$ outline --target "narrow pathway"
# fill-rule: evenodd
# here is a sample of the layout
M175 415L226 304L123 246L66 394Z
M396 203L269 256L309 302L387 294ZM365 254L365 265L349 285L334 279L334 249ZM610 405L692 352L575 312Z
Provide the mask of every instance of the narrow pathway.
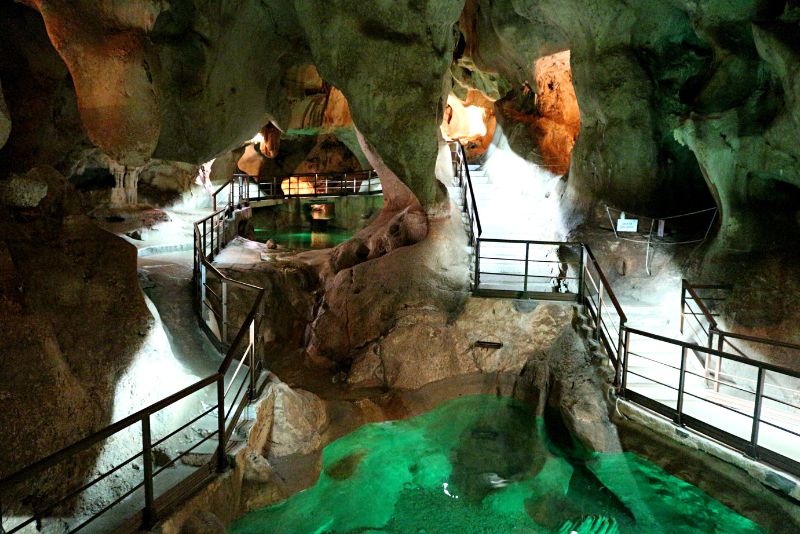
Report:
M192 278L193 252L189 250L148 256L139 258L139 268L140 282L146 295L152 300L161 317L174 355L181 364L198 376L206 376L215 372L219 366L221 356L198 325L192 298Z

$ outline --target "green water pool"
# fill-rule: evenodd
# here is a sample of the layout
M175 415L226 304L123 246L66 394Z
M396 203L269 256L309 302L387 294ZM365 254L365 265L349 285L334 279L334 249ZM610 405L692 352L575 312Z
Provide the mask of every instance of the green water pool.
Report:
M255 237L257 241L265 242L270 239L282 246L293 249L321 249L333 247L349 239L353 234L353 230L333 229L328 229L324 231L311 231L307 229L279 230L277 231L255 228Z
M414 534L457 533L565 533L593 534L608 533L762 533L759 527L686 482L672 476L650 462L632 453L579 455L556 446L546 435L544 422L523 405L507 398L479 395L448 401L429 413L407 420L367 425L327 446L323 452L323 470L316 485L281 503L252 512L234 523L229 530L234 534L277 533L407 533Z

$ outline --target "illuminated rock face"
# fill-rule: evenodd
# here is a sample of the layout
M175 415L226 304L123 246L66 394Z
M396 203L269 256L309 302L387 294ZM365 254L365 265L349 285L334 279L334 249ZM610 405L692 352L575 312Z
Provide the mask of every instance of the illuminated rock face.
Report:
M534 122L536 136L545 168L556 174L565 174L569 169L570 157L580 129L580 113L573 85L569 50L538 59L535 64L534 70L537 98L537 117Z
M461 100L454 94L448 95L444 116L440 127L443 137L447 140L458 140L465 148L470 158L479 157L485 153L492 141L497 123L494 111L494 103L479 91L470 88L467 93L465 102Z
M69 69L73 79L82 120L91 141L121 165L142 166L150 157L200 163L242 143L270 117L280 125L290 122L292 110L283 81L288 70L299 65L315 64L324 78L341 90L350 102L360 131L426 207L444 196L434 182L437 114L441 112L441 95L454 44L453 28L464 2L428 0L395 2L367 10L357 0L294 2L286 0L265 5L260 2L164 3L141 0L102 6L92 1L36 0L28 3L42 14L51 41ZM340 104L323 118L326 123L346 121L348 114ZM336 92L331 100L343 102ZM232 36L245 36L248 44ZM326 21L324 33L319 21Z
M797 29L797 9L749 1L689 3L648 1L630 5L613 0L577 1L533 0L405 1L375 5L367 11L357 0L199 3L190 1L171 4L141 0L112 4L93 1L28 0L45 22L49 38L69 69L77 95L77 105L90 140L125 166L140 166L150 157L201 163L244 142L270 118L279 125L304 124L318 115L324 126L345 124L352 118L370 146L428 210L443 195L433 177L436 128L446 108L442 99L450 87L463 99L471 87L496 100L527 85L539 95L534 130L540 156L559 173L566 169L566 155L575 136L575 107L557 105L562 94L549 86L567 87L563 56L542 67L542 58L568 50L582 120L570 166L569 199L582 206L598 198L626 208L671 211L708 205L708 185L722 210L726 234L747 236L760 232L748 206L764 195L751 192L750 180L797 184L797 145L784 141L798 136L798 50L790 37ZM323 106L313 94L326 82L335 85ZM230 36L247 35L246 42Z

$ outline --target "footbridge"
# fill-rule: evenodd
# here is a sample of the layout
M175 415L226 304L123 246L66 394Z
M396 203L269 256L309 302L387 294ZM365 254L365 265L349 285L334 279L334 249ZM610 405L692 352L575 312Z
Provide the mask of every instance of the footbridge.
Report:
M212 208L215 212L219 207L248 205L254 207L274 205L293 198L317 198L374 195L382 195L382 186L379 178L373 169L359 171L345 172L311 173L298 173L287 175L279 175L263 178L241 173L234 173L231 179L217 188L212 194Z
M684 279L681 289L676 287L675 312L680 317L680 331L675 333L655 333L631 326L628 317L591 248L586 243L503 239L484 235L472 173L481 171L480 166L468 164L463 147L458 143L450 145L455 172L451 191L456 191L473 255L472 266L472 290L475 295L499 298L522 298L577 302L585 315L589 340L606 359L614 372L614 387L617 397L643 407L683 428L688 428L749 457L800 477L800 372L764 361L763 355L779 351L794 358L800 357L800 345L740 334L723 329L718 322L718 307L731 285L695 285Z

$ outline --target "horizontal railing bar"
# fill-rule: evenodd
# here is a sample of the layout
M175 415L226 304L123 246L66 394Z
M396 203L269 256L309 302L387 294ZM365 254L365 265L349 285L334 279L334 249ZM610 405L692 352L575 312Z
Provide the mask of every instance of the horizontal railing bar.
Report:
M154 478L165 470L171 467L179 460L200 446L213 437L218 435L220 433L218 431L214 431L205 436L204 438L196 443L190 448L184 451L154 472L152 476Z
M692 371L686 370L686 373L701 379L710 381L715 384L740 391L746 394L755 396L755 392L753 392L723 381L718 378L712 378L710 374L707 376L698 374ZM710 372L714 372L716 375L715 371L711 370Z
M680 367L676 367L667 363L636 353L628 350L628 354L633 356L647 360L664 366L670 368L674 370L680 371Z
M536 245L559 246L569 246L578 247L583 244L579 242L567 242L551 241L529 240L494 238L479 237L478 240L482 243L494 243L527 244Z
M691 343L647 332L626 326L625 329L633 334L642 336L677 345L716 356L720 356L728 360L764 369L768 371L774 372L790 376L796 378L800 378L800 371L796 371L773 364L748 359L737 356Z
M110 503L110 504L100 510L75 528L69 531L69 534L72 534L79 531L92 522L120 503L125 499L140 489L144 485L144 481L135 486L130 490Z
M719 289L732 290L734 285L728 284L699 284L689 283L687 280L687 285L695 289Z
M621 306L607 279L591 249L588 245L583 245L586 254L596 270L602 284L607 290L608 295L613 305L617 311L623 323L627 323L627 317L623 311Z
M760 418L759 420L760 422L782 431L789 433L797 437L800 437L800 433L790 429L780 426L773 422Z
M746 417L752 420L754 415L751 413L749 414L729 406L719 403L698 395L684 389L684 394L695 398L701 401L706 402L738 414Z
M113 468L68 494L38 513L39 516L44 516L51 512L55 508L67 500L81 493L87 489L97 484L106 478L140 457L143 453L141 451Z
M771 401L776 402L789 407L793 409L800 410L800 406L789 403L764 394L762 394L762 399L767 399ZM792 392L797 393L797 390L793 390L785 388ZM723 374L725 373L720 373Z
M116 433L140 421L145 416L156 412L216 382L220 376L220 373L215 373L143 409L138 411L107 427L35 463L30 465L0 481L0 489L4 489L59 463L63 460L85 450Z
M579 266L580 264L576 262L553 260L542 260L528 259L527 262L532 263L546 263L563 265L574 266ZM497 257L498 256L480 256L480 259L486 259L502 261L508 261L525 262L527 261L523 258Z
M796 344L787 342L768 339L725 331L720 331L718 332L726 338L732 338L751 342L796 350L800 350L800 344Z
M205 417L212 413L212 412L218 408L215 406L210 408L177 429L156 441L151 444L153 448L163 443L174 436L179 432L183 430L192 424Z
M643 375L629 369L627 370L628 374L632 374L639 377L654 383L658 384L667 388L671 390L678 391L678 388L659 381L645 375ZM628 384L628 389L632 389L630 384ZM631 386L635 389L636 385ZM661 401L656 401L659 402Z
M375 170L358 170L356 171L337 171L313 173L297 173L282 175L273 175L262 178L265 181L258 181L261 179L256 176L243 173L234 173L233 177L243 177L254 178L257 183L270 183L277 180L284 180L294 178L316 177L321 178L331 176L335 177L352 176L356 177L365 175L368 176L375 175Z

